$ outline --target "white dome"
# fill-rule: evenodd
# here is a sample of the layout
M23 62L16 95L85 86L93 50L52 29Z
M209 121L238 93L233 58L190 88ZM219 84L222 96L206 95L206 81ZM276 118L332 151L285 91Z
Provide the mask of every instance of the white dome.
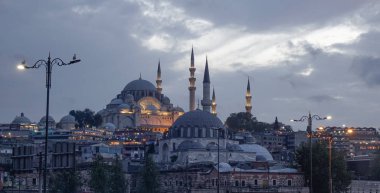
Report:
M20 116L16 116L15 118L12 122L12 124L31 124L31 120L30 122L29 118L25 117L23 112L22 114L21 112L21 115Z
M243 151L244 152L255 152L256 154L256 159L259 161L273 161L273 158L269 151L264 147L260 145L256 144L241 144L240 147Z
M74 123L74 124L76 123L75 118L75 117L71 115L67 115L63 117L62 117L60 121L61 124L70 124Z
M116 127L114 124L110 123L105 123L103 126L103 128L109 131L115 131Z

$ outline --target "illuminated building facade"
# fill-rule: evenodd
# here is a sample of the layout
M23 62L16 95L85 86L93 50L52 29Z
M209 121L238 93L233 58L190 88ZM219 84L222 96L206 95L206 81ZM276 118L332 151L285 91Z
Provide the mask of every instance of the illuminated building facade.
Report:
M163 133L167 132L169 127L173 124L176 119L184 113L183 109L179 107L174 107L169 98L160 92L162 92L161 68L159 63L157 74L157 87L150 82L141 78L134 80L127 84L123 90L106 106L106 108L98 112L101 116L104 124L111 123L116 126L116 130L122 130L128 128L136 128L145 131L150 131Z

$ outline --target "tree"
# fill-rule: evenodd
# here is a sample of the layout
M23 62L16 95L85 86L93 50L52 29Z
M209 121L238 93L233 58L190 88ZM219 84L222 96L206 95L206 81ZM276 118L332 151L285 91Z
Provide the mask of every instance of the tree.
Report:
M329 193L329 178L328 174L329 169L328 154L328 148L325 142L319 142L313 143L312 150L312 160L313 164L312 168L313 174L313 188L314 192L323 193ZM336 151L335 152L333 148L332 153L332 170L333 186L334 192L338 193L347 191L347 187L351 184L351 178L346 166L343 152ZM296 154L296 159L304 174L306 182L310 182L310 151L308 143L307 145L303 145L297 149Z
M120 161L118 156L116 154L115 160L113 163L112 167L110 169L109 181L110 185L109 188L110 188L109 193L124 193L126 189L127 186L126 181L123 170L122 165Z
M73 116L74 116L77 123L76 126L78 128L91 127L95 126L96 127L100 126L102 123L102 119L100 115L99 114L95 114L95 112L87 108L86 109L82 111L78 110L72 110L68 113Z
M376 180L376 181L380 180L380 152L377 152L375 155L375 157L373 161L371 161L370 170L370 176L369 176L371 180Z
M89 183L90 187L94 190L94 193L108 193L109 179L109 165L106 164L101 156L97 156L97 157L93 163L93 165L90 172L90 179Z
M160 187L159 180L159 174L157 170L156 166L152 158L148 153L146 156L144 165L140 173L140 178L139 193L155 193L159 192L159 185Z
M277 116L274 123L259 122L256 118L257 117L253 117L251 113L244 112L241 112L237 113L233 113L227 118L225 123L228 127L230 132L235 133L241 131L258 132L262 132L268 130L279 130L280 128L284 128L286 132L288 132L292 131L292 130L291 126L283 124L283 123L277 121Z
M68 170L70 171L65 171L55 172L50 179L49 188L49 192L52 193L74 193L78 191L78 189L82 184L81 179L79 173L78 173L73 170Z

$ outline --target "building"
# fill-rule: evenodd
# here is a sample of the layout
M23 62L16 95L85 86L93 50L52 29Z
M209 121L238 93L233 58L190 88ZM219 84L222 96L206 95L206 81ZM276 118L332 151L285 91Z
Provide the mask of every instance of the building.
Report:
M141 74L139 78L128 83L120 93L106 105L106 108L98 112L102 117L103 123L112 123L119 130L129 128L138 128L142 130L158 132L163 133L167 132L169 127L173 124L176 119L184 113L183 109L179 107L174 107L169 98L162 93L161 67L159 62L157 73L157 87L147 80L142 79Z

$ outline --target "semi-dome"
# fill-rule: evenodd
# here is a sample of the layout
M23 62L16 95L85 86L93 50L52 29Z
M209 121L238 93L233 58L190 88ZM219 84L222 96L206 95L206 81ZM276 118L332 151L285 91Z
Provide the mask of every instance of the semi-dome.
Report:
M67 115L63 117L62 117L60 121L61 125L63 123L64 124L65 123L69 124L70 123L76 123L75 118L75 117L71 115Z
M131 106L125 103L123 103L119 105L118 108L121 109L129 109L130 107Z
M12 124L31 124L31 123L30 119L24 116L24 112L23 114L22 112L20 116L16 116L15 118L12 122Z
M192 150L197 149L204 149L203 145L201 143L189 140L187 140L183 141L183 142L179 144L178 149L179 150L185 150L194 149Z
M125 86L124 90L127 91L145 90L149 90L154 91L156 90L156 87L150 82L146 80L139 78L139 79L132 81Z
M273 158L269 151L264 147L260 145L256 144L241 144L240 147L243 151L244 152L255 152L256 154L256 160L259 161L272 161L273 159Z
M111 100L110 104L113 105L119 105L123 103L123 100L118 98L115 98Z

